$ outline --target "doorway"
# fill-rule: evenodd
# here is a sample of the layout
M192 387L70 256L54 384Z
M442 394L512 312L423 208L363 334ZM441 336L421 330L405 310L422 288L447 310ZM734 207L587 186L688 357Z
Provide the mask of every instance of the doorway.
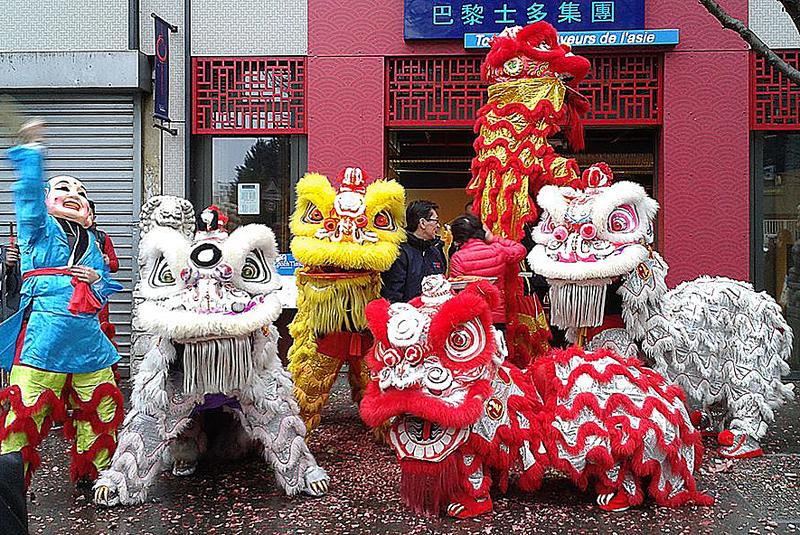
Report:
M440 207L439 214L441 219L448 222L464 212L468 198L465 189L471 177L470 165L474 154L473 144L476 134L470 129L394 129L389 131L387 153L387 177L397 179L406 189L407 202L423 198L436 202ZM576 154L569 151L563 138L559 135L550 140L556 151L567 157L575 157L582 170L595 162L604 161L612 167L616 181L627 180L642 184L651 197L656 198L656 187L658 143L658 128L604 128L596 127L585 129L586 149Z

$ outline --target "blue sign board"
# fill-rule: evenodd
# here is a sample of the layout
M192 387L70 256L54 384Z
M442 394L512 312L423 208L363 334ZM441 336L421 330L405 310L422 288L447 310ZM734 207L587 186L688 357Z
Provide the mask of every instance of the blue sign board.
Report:
M574 47L583 47L648 46L673 45L679 44L679 29L656 29L654 30L620 30L598 31L568 32L559 32L559 43L568 44ZM489 48L490 41L495 33L466 33L464 37L464 48L469 49L476 49Z
M297 261L291 253L285 253L283 254L279 254L276 259L276 269L279 275L283 275L290 276L294 275L296 270L302 267L301 263Z
M558 31L594 31L640 29L644 27L645 0L430 0L404 0L404 39L462 39L466 33L498 33L508 26L523 26L543 20L553 25Z
M166 121L170 121L169 112L169 36L171 28L169 24L159 17L154 15L155 23L155 80L154 103L154 116L159 119Z

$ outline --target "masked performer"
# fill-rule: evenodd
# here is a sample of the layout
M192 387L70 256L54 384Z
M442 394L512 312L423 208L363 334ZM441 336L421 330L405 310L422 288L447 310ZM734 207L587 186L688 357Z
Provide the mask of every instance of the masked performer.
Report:
M400 493L405 504L418 512L435 515L444 512L454 518L470 518L493 510L490 490L494 484L504 493L513 470L521 469L517 485L526 492L537 488L547 467L557 468L582 489L593 488L601 510L620 511L641 503L647 494L661 505L675 507L688 503L709 504L714 500L697 490L694 474L699 466L702 452L701 435L692 428L680 389L634 359L627 359L608 349L589 354L577 348L549 353L537 359L526 372L506 361L503 340L492 326L492 311L499 298L496 288L483 281L469 285L456 296L441 275L424 278L422 296L404 304L375 300L365 310L376 344L366 358L372 377L359 410L369 426L390 420L389 438L401 467Z
M23 281L20 310L0 327L0 364L7 369L13 364L9 386L0 395L2 410L0 417L0 453L20 451L25 462L27 483L40 462L36 448L46 435L53 421L65 421L65 434L72 442L72 480L95 479L98 471L107 467L115 449L117 428L122 418L122 398L110 367L120 359L115 348L101 330L97 314L111 294L122 288L109 278L107 267L88 227L92 224L84 184L71 176L58 176L45 183L43 177L43 147L36 142L9 148L8 155L17 171L17 180L12 187L19 232ZM29 135L31 129L42 127L28 125Z
M291 222L293 255L305 266L297 274L298 296L297 302L298 312L290 327L290 333L294 341L289 353L289 367L295 383L295 393L309 431L319 424L321 412L337 374L344 363L349 363L349 377L353 400L359 402L370 377L362 359L372 342L364 313L366 303L380 296L382 271L387 270L398 256L400 243L403 239L404 190L396 181L377 181L368 185L368 179L359 168L349 167L338 175L338 192L325 176L314 174L305 175L297 184L297 206Z
M235 459L256 448L273 469L279 486L289 495L304 493L315 497L327 493L329 479L325 471L319 467L304 440L306 430L293 395L293 383L280 361L277 350L278 334L273 323L282 311L277 291L281 286L274 265L277 254L273 232L265 225L252 224L239 227L229 235L223 228L227 218L214 207L202 211L193 240L169 226L152 225L142 238L139 249L140 287L139 313L142 326L152 334L150 348L134 375L131 408L120 434L119 446L109 469L102 472L95 486L95 503L106 506L129 505L145 502L150 486L169 463L175 476L191 476L202 457Z

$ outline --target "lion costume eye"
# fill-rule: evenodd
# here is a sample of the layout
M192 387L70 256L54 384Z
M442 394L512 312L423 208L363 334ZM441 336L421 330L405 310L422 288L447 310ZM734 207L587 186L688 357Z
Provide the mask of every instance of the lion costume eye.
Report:
M318 224L322 222L324 218L322 213L313 203L309 203L301 219L303 222L313 224Z
M241 272L241 276L244 281L258 283L268 283L271 279L271 273L264 258L263 253L259 250L253 250L247 257Z
M517 57L514 57L505 62L503 69L506 74L510 76L514 76L519 75L522 71L523 67L523 63L521 59Z
M163 287L175 285L176 280L165 258L162 255L158 260L151 274L149 282L152 287Z
M635 209L631 206L626 204L615 209L610 215L607 222L607 227L610 232L617 233L625 233L633 231L638 225L638 220Z
M388 211L382 210L375 215L373 223L375 228L379 230L385 230L392 231L396 230L394 219Z
M445 343L445 349L449 358L456 362L466 362L481 354L485 349L487 342L486 334L481 323L477 321L470 321L453 330L448 337Z

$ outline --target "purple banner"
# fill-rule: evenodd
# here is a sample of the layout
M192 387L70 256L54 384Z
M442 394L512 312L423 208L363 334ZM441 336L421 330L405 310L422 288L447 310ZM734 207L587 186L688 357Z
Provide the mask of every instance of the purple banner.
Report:
M155 24L155 73L154 116L159 119L170 121L169 112L169 43L170 25L159 17L154 16Z

